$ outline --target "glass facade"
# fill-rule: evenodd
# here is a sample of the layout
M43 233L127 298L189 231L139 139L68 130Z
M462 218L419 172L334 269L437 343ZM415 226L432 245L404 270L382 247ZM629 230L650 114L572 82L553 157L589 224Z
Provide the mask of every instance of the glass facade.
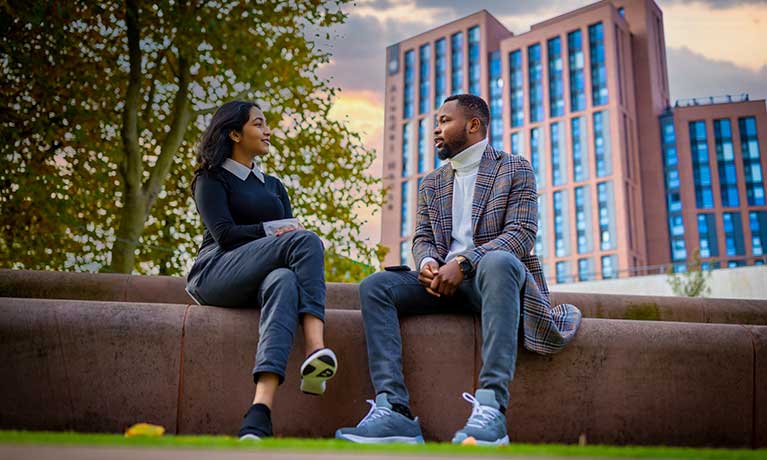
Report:
M427 118L423 118L419 120L418 127L418 136L417 159L417 172L420 174L426 171L426 155L429 136L427 130Z
M490 102L489 106L490 114L490 144L494 147L500 149L503 147L503 95L502 93L503 83L501 71L501 58L500 51L495 51L489 55L490 67L490 77L489 88Z
M410 133L409 124L404 124L402 134L402 177L408 177L411 173L411 156Z
M423 114L429 112L430 80L431 49L430 44L424 44L419 49L419 114Z
M577 248L578 254L586 254L593 251L593 236L592 223L591 200L588 186L575 187L575 202L576 224Z
M612 174L612 161L610 143L610 134L609 119L607 110L593 113L594 143L594 149L596 165L596 173L597 177L604 177Z
M480 97L480 30L479 26L474 26L468 30L469 44L468 50L469 54L469 93Z
M547 216L546 211L546 203L545 196L542 194L538 196L538 231L536 236L535 253L539 258L544 258L548 257L547 234L548 225L546 220Z
M612 182L602 182L597 184L597 191L599 220L600 242L600 248L602 251L611 250L616 248L616 235L615 224L616 218L614 204L614 192Z
M411 240L405 240L400 243L400 265L408 265L412 255L412 251L411 250L412 244Z
M745 179L747 199L748 205L765 205L765 194L763 182L762 170L760 162L760 152L755 117L744 117L738 119Z
M572 118L570 123L571 127L571 136L573 163L573 181L578 182L589 179L589 168L588 163L586 122L583 116Z
M551 165L552 173L552 185L561 185L567 182L566 158L564 154L565 150L564 131L562 128L562 122L553 122L550 126Z
M543 163L542 150L542 145L543 139L541 133L542 128L532 128L530 131L530 162L535 174L537 188L539 189L545 186L545 168Z
M447 68L446 63L446 41L443 37L435 42L435 74L434 107L435 109L439 108L446 97L446 72Z
M740 213L736 212L722 214L725 240L726 256L736 256L745 255L743 231L741 217Z
M680 184L678 166L678 156L676 146L675 128L672 114L668 112L660 118L661 137L667 204L669 227L670 249L672 261L677 262L685 262L687 257L684 237L684 227L681 213L682 207L680 192Z
M720 186L720 193L722 206L727 207L739 207L739 202L737 180L737 176L732 138L731 124L729 119L719 119L713 121L716 148L718 171Z
M767 245L767 211L756 211L749 213L749 223L752 245L752 254L755 256L765 256L765 245Z
M509 81L511 124L512 128L524 125L524 81L521 50L517 50L509 53Z
M511 134L511 153L517 155L523 154L522 137L522 133L518 131Z
M697 208L713 208L714 206L711 184L711 175L708 150L705 121L693 121L689 123L692 162L696 201Z
M607 255L601 257L601 263L602 279L613 279L618 278L618 270L617 255Z
M463 92L463 32L459 32L451 36L451 64L452 68L451 83L451 94L453 95L458 94Z
M607 71L605 61L604 30L602 22L589 26L589 40L590 54L591 76L592 104L596 106L608 104Z
M553 196L554 225L555 253L556 257L563 257L570 254L569 241L569 234L568 227L570 220L568 214L567 190L561 191L554 191Z
M404 86L403 95L403 110L404 118L411 118L414 114L414 78L415 56L414 50L409 50L405 52Z
M719 255L718 250L718 245L716 231L715 215L713 214L704 213L697 216L698 224L700 255L701 258L717 257Z
M528 47L528 68L529 90L529 100L530 122L536 122L540 121L544 118L543 99L543 79L541 49L541 44L535 44Z
M573 282L572 277L570 273L570 263L566 261L560 261L555 264L556 273L556 277L557 283L564 283Z
M589 258L578 259L578 281L590 281L595 279L593 259Z
M406 237L411 233L412 217L411 209L412 205L409 192L410 188L410 182L406 181L401 183L401 226L400 237Z
M572 112L584 110L586 106L584 68L584 60L582 38L582 33L580 29L568 33L568 48L570 99L570 109Z
M560 36L547 40L548 62L549 96L550 117L556 117L564 115L564 95L563 76L562 49Z

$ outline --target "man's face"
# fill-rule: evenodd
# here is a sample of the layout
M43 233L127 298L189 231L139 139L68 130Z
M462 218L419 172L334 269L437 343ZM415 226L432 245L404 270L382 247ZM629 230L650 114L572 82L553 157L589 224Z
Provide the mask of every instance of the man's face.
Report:
M438 155L440 159L445 160L451 158L466 148L468 143L468 135L469 123L463 110L459 105L457 101L453 100L445 103L439 108L437 115L437 126L434 130L434 140Z

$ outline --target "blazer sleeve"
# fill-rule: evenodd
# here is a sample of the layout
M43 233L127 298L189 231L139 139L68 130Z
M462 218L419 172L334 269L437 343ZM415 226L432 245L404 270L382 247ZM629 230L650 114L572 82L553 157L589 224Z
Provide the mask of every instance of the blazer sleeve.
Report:
M197 179L194 196L195 202L203 223L219 246L225 250L230 250L248 242L266 236L262 224L236 225L229 209L227 191L224 185L221 181L202 173Z
M415 270L418 272L424 258L431 257L440 263L444 263L443 259L439 254L437 250L429 215L426 190L429 183L429 179L425 179L422 183L418 195L418 205L416 219L416 226L413 240L412 251L416 265Z
M513 253L520 259L530 254L535 243L537 231L538 209L536 181L532 167L526 159L519 157L520 163L514 171L506 209L504 224L502 231L497 237L471 250L462 253L471 263L474 271L481 259L487 252L501 250Z

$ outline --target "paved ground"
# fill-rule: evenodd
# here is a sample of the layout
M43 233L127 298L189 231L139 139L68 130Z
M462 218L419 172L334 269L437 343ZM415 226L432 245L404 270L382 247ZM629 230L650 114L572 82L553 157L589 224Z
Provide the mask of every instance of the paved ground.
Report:
M468 448L466 456L444 455L384 454L367 453L357 454L350 452L332 451L320 453L314 453L310 451L270 451L248 450L212 450L165 448L87 447L80 446L68 447L25 445L0 445L0 460L134 460L138 458L145 460L285 460L332 460L336 459L347 460L357 459L364 460L398 460L402 459L425 460L486 460L498 457L490 456L471 456ZM504 458L546 460L572 460L574 457L535 457L499 455ZM630 460L625 457L621 460Z

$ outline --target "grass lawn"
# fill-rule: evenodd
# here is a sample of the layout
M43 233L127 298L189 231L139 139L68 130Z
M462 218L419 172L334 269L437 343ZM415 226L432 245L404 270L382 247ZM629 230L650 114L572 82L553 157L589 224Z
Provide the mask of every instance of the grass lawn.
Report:
M629 458L668 459L767 459L767 449L754 450L746 449L704 449L661 447L644 447L632 446L622 447L593 445L585 446L548 444L515 444L505 447L456 446L444 443L430 443L420 446L397 445L377 446L367 446L326 439L298 439L284 438L270 439L258 442L240 442L235 438L224 436L196 436L126 437L115 434L89 434L69 432L46 432L0 431L0 444L124 447L182 448L293 451L308 451L330 453L381 453L395 456L408 454L450 456L519 456Z

